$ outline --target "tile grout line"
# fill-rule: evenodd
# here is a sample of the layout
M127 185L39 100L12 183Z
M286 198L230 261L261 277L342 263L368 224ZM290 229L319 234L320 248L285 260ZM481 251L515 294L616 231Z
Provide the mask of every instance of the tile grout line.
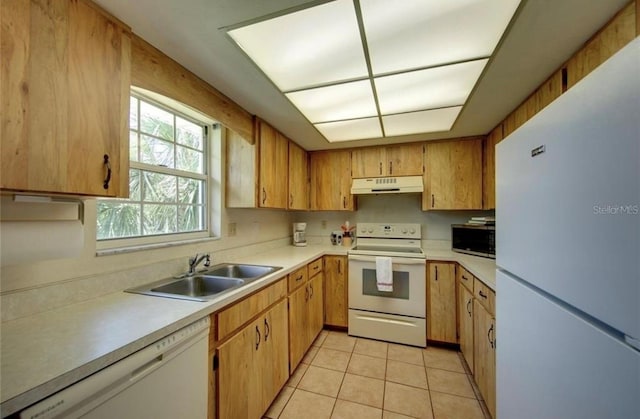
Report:
M424 363L424 351L422 354L424 365L425 376L426 378L428 391L429 397L429 401L433 418L436 419L435 411L434 409L432 397L432 391L430 383L429 385L429 380L427 370L427 366L425 361Z

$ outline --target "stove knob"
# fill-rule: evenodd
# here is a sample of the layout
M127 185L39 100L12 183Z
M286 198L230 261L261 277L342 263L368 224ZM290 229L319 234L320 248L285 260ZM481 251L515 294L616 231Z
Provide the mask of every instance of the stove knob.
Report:
M411 235L415 234L416 230L412 228L410 231L410 234L413 234Z
M371 228L369 228L368 230L368 234L369 232L370 234L373 233L373 229Z
M406 234L407 233L407 229L405 228L402 229L402 234Z
M364 234L366 232L366 228L362 228L360 232L362 233L360 234Z

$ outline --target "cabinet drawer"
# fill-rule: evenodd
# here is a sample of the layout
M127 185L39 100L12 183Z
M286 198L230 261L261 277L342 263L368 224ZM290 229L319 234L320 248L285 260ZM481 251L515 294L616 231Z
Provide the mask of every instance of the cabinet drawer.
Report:
M286 296L287 292L285 279L284 278L222 311L217 314L217 322L218 330L217 336L218 340L222 340L228 336L234 331L273 304Z
M458 282L465 286L469 292L473 293L474 281L475 277L468 271L462 266L458 265L457 274Z
M474 278L474 294L475 298L479 301L492 316L495 315L495 294L492 290L479 280L476 278Z
M312 278L323 270L323 262L322 258L319 258L314 261L310 262L308 265L308 274L309 278Z
M308 279L307 266L298 269L288 274L288 288L289 292L290 292L296 289L300 286L304 284Z

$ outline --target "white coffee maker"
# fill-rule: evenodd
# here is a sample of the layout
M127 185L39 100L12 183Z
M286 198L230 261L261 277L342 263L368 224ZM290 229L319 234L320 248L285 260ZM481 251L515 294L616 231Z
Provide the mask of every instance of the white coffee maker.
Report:
M293 223L293 245L301 247L307 245L305 233L307 223Z

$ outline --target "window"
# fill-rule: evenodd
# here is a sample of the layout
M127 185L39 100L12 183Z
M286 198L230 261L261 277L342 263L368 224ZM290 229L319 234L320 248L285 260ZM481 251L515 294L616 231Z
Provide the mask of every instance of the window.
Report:
M116 239L151 237L158 238L153 242L173 240L177 234L198 237L208 236L209 164L209 125L138 94L133 94L130 99L130 186L129 199L100 199L97 203L97 240L102 241Z

